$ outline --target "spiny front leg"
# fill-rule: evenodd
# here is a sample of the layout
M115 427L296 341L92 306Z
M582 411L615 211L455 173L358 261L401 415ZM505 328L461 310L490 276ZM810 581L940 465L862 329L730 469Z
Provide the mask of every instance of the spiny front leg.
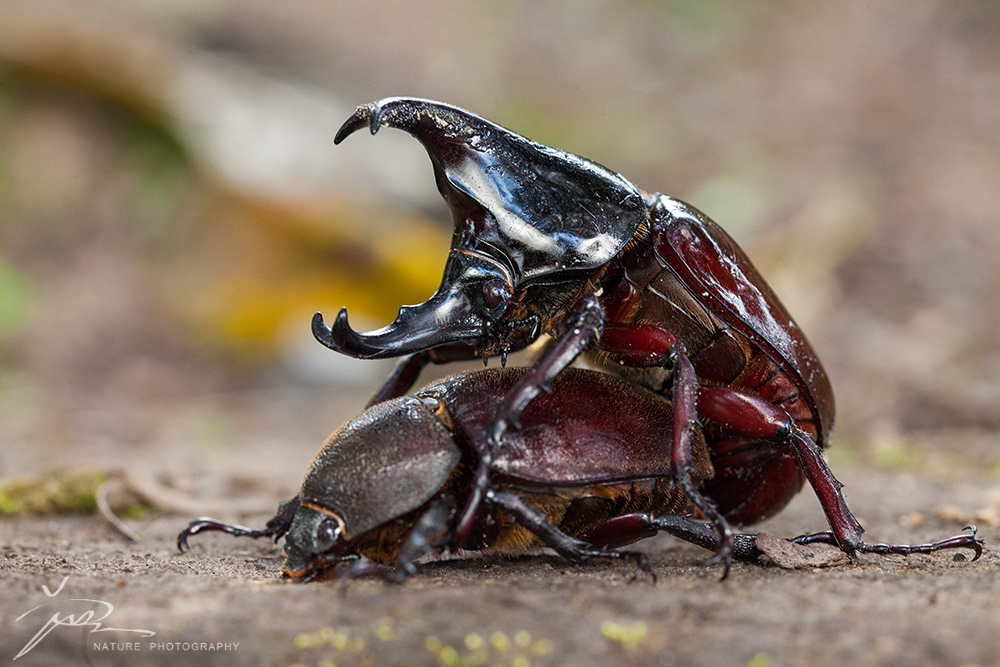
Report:
M276 542L288 531L301 500L297 497L280 504L276 515L269 520L264 529L251 529L240 525L228 524L206 517L202 517L191 522L178 536L176 541L179 551L191 550L187 540L192 536L201 532L212 531L224 532L234 536L240 536L256 538L263 537L273 537Z
M596 297L588 294L582 297L572 310L562 335L552 344L546 348L544 354L514 386L501 402L485 442L473 442L478 460L470 491L456 528L454 537L456 544L461 544L468 533L487 487L492 461L492 450L498 446L505 432L510 428L519 428L519 417L524 408L542 391L549 391L553 379L573 362L585 348L589 346L600 333L604 322L603 308Z
M554 378L571 364L600 334L604 324L604 310L596 296L587 294L576 303L567 317L562 333L544 352L531 368L514 386L499 405L489 435L490 446L496 446L510 427L519 428L519 417L526 406L542 391L549 391Z
M448 530L454 517L455 511L454 503L447 499L439 498L424 512L404 540L396 560L397 571L404 577L416 573L415 564L417 560L434 550L444 545L448 540Z

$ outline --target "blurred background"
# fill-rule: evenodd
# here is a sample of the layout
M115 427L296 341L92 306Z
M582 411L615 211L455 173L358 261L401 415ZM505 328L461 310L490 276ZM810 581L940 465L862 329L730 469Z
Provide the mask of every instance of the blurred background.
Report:
M400 304L422 302L438 285L450 237L449 222L421 146L401 132L361 133L335 148L331 137L356 106L390 94L429 97L464 107L536 140L589 157L648 189L680 197L708 213L741 243L808 334L832 378L839 407L831 459L838 465L864 464L947 477L974 473L993 486L1000 476L1000 3L914 0L743 3L733 0L403 2L93 0L87 3L4 0L0 5L0 477L34 476L56 468L125 471L186 497L265 498L293 496L306 463L328 432L359 410L392 365L343 359L312 340L308 322L317 309L330 317L345 304L358 330L388 323Z

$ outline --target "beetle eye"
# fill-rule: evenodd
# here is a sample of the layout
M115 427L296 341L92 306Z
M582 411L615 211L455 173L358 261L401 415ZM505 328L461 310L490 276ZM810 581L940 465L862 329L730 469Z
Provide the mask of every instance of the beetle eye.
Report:
M332 549L340 539L341 531L340 525L333 518L324 518L317 526L314 538L316 552L321 553Z
M484 287L484 303L488 309L492 309L504 303L510 298L511 294L505 281L499 279L495 279L486 283Z

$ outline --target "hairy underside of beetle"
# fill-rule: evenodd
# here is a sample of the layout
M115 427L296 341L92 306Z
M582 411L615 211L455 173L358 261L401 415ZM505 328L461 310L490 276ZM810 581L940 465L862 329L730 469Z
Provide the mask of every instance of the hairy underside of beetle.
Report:
M526 502L546 515L553 526L571 537L580 537L592 529L614 517L632 513L647 512L662 514L688 515L694 511L690 499L667 479L659 478L585 487L571 487L540 489L517 488L518 493ZM535 534L502 511L487 505L482 508L477 524L481 529L478 533L487 536L480 545L473 541L470 549L501 555L515 555L546 546ZM423 512L422 508L413 513L389 522L361 537L356 546L358 555L387 566L395 565L403 541L414 524L413 516Z

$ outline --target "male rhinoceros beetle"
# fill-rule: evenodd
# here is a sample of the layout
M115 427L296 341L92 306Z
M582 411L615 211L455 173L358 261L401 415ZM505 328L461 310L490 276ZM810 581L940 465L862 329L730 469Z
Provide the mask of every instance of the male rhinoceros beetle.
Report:
M661 465L717 530L719 560L728 560L733 538L728 523L749 524L774 515L809 481L823 506L835 541L846 553L871 550L861 539L863 529L847 508L839 484L821 457L835 419L832 386L810 344L744 253L721 228L696 209L667 195L645 193L617 174L583 158L532 141L458 107L416 98L390 98L359 107L336 135L335 144L366 125L374 134L382 125L402 129L422 142L433 163L437 185L453 215L454 235L440 288L425 304L402 307L394 323L365 335L352 331L343 308L330 328L317 312L312 331L322 344L356 358L406 357L368 405L404 394L426 364L493 356L524 348L544 333L552 337L533 366L500 401L481 450L481 461L456 534L461 538L469 529L490 474L491 458L526 406L585 350L595 365L671 398L674 425L671 448ZM700 490L693 483L692 439L701 423L716 473Z
M192 522L177 538L182 551L190 536L209 529L242 536L285 538L284 575L301 582L350 560L340 576L372 575L398 581L415 571L415 561L429 552L454 547L458 508L472 483L479 456L498 406L529 370L521 368L481 370L444 379L411 396L392 399L372 407L331 435L312 463L297 497L283 504L262 531L203 518ZM644 554L617 549L662 531L710 549L717 547L716 527L690 516L696 509L686 491L673 482L673 471L662 463L670 460L674 423L669 401L656 393L596 371L568 368L553 381L553 393L536 397L521 414L521 428L508 432L493 452L489 485L461 547L509 554L544 545L571 559L605 558L630 559L643 571L652 574ZM690 480L697 489L713 477L712 461L700 428L692 430ZM871 545L881 553L927 553L946 548L967 547L982 552L973 534L918 546ZM752 561L759 555L753 535L733 535L733 557ZM731 493L716 498L708 495L725 515L738 505ZM828 532L796 538L799 542L830 541Z

